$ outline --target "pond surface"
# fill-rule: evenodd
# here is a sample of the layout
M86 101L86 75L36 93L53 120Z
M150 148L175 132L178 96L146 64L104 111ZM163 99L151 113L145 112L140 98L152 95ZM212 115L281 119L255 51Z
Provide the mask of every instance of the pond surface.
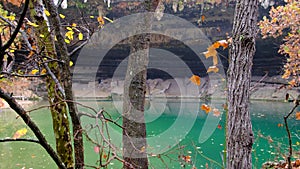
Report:
M165 164L170 168L181 168L184 164L186 168L192 168L193 165L198 168L221 168L224 151L225 139L225 113L222 113L222 101L218 101L213 103L204 103L219 109L222 114L217 117L212 113L207 114L200 108L203 103L197 100L154 100L146 102L146 107L145 120L147 124L148 146L148 152L154 154L150 159L150 166L154 168L166 168ZM255 135L255 143L253 147L253 168L260 168L263 162L271 160L282 160L287 151L287 136L285 128L280 125L283 124L283 116L294 106L290 103L274 102L251 102L251 109L253 128ZM21 168L31 168L35 169L44 168L51 169L56 168L55 163L48 156L41 146L34 143L16 142L0 143L0 169ZM8 110L0 110L0 139L12 137L16 131L25 127L25 123L19 118L16 119L16 114ZM38 124L50 143L54 146L54 138L51 117L48 109L42 109L30 113L33 120ZM98 110L104 108L120 125L122 120L120 118L121 107L122 103L117 101L98 101L92 102L82 102ZM299 121L295 120L294 113L289 120L289 125L292 137L294 151L299 153L300 149L300 128ZM97 163L98 155L94 150L94 146L86 140L85 149L86 163L93 165ZM113 124L110 124L109 132L110 132L112 141L117 147L121 146L121 130ZM82 119L83 126L87 127L95 123L95 120L84 116ZM191 157L191 163L186 163L181 159L182 155ZM108 168L121 168L119 162L115 161ZM22 138L34 138L34 134L30 131ZM94 138L100 137L94 135L95 131L90 131L91 137ZM80 107L80 111L92 112L86 108Z

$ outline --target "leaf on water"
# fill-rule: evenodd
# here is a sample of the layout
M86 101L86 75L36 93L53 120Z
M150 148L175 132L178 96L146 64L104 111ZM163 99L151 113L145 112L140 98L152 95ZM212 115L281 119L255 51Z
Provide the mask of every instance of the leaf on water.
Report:
M199 86L200 86L201 82L201 78L199 76L195 75L193 75L189 80L193 83Z
M278 123L278 127L283 127L283 124L282 123Z
M210 66L207 71L207 73L213 72L216 73L220 70L219 69L217 66Z
M300 120L300 111L298 112L296 112L296 120Z
M222 129L222 127L219 123L217 127L218 129Z
M23 136L27 133L27 129L25 128L23 128L19 130L14 134L13 139L15 139L19 138Z
M204 110L206 113L207 114L211 111L211 107L205 104L202 104L201 106L201 110Z
M98 146L94 146L94 151L95 153L99 153L100 149L100 147Z
M213 116L218 117L222 114L221 113L217 108L214 108L213 111Z

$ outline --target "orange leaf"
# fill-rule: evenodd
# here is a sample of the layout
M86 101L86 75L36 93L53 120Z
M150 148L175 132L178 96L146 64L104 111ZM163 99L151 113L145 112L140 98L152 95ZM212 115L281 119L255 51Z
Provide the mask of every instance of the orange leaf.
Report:
M218 129L222 129L222 127L219 123L217 127Z
M219 71L219 68L215 66L210 66L207 71L207 73L213 72L216 73Z
M201 82L201 80L199 76L195 75L193 75L189 80L193 83L199 86L200 86Z
M300 120L300 112L296 112L296 120Z
M98 21L100 25L104 25L105 22L102 16L100 16L97 18L97 22Z
M20 7L21 5L24 1L25 0L7 0L8 2L16 6Z
M223 47L223 50L227 48L228 46L228 42L225 40L221 40L216 42L216 43L220 44L218 45Z
M209 105L203 104L201 106L201 110L203 110L207 113L209 113L211 111L211 107L207 106Z
M278 122L278 127L283 127L283 124L279 123Z
M205 16L203 14L201 17L201 21L204 22L205 20Z

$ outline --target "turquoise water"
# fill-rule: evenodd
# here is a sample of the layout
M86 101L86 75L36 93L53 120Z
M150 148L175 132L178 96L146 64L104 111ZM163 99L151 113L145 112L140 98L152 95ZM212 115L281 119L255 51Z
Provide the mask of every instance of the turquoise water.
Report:
M182 101L178 100L153 100L146 103L147 110L145 114L145 119L147 124L148 146L148 152L154 155L149 158L151 167L156 168L166 168L166 164L169 168L180 168L184 165L187 168L192 168L193 165L198 168L220 168L223 162L222 158L225 144L224 138L225 132L225 113L216 118L211 112L208 116L205 112L200 109L202 102L195 100L186 100ZM251 109L253 128L256 137L253 149L253 168L260 168L263 161L276 160L281 160L287 152L287 135L284 127L278 127L278 124L283 124L283 116L292 108L292 104L288 103L274 102L251 102ZM44 168L50 169L55 168L54 162L38 144L20 142L16 143L6 142L0 144L0 168ZM1 110L0 115L0 138L12 137L17 130L26 127L19 117L16 120L16 114L8 110ZM48 140L54 147L54 136L52 132L51 116L48 109L41 109L30 114L33 120L38 124ZM113 102L109 101L101 101L97 102L82 102L98 110L104 108L117 123L121 124L120 113L122 103L117 101ZM299 121L295 121L294 113L289 121L293 142L294 151L299 153L300 132ZM86 163L94 166L99 158L98 154L94 152L94 146L86 140L85 149ZM121 130L113 124L110 124L109 130L113 144L117 147L121 147ZM95 120L83 116L82 121L84 127L88 128L95 123ZM222 111L222 102L219 101L211 103L206 103ZM94 140L99 139L99 134L94 129L88 132ZM121 168L120 163L115 160L108 168ZM181 159L182 155L191 157L191 162L185 162ZM33 134L29 131L23 138L34 138ZM89 109L80 107L80 111L91 112Z

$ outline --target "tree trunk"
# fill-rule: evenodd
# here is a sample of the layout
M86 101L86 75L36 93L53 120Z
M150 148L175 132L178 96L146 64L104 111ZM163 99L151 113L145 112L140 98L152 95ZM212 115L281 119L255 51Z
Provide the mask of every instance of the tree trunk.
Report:
M228 72L228 100L227 145L227 169L248 169L252 168L251 152L254 139L249 109L249 101L250 97L249 92L251 76L251 70L253 62L253 58L255 51L255 39L257 32L258 1L259 0L238 0L236 4L232 36L232 42L230 50L230 62Z
M125 161L124 168L130 168L130 164L136 168L143 169L148 169L148 160L146 150L147 146L146 137L146 126L144 118L144 108L146 88L146 81L147 69L149 58L150 34L143 34L141 35L136 35L130 38L131 47L130 52L124 86L123 111L123 156ZM144 8L141 10L147 12L155 10L158 4L158 0L151 1L149 0L144 0L142 7ZM146 31L151 29L151 17L146 16L143 22L136 25L141 29Z
M58 154L63 162L67 168L74 168L73 154L73 150L71 142L70 127L66 103L64 101L64 93L58 89L58 85L61 85L61 81L62 77L60 65L56 62L49 62L48 65L49 68L53 74L57 78L58 84L48 72L47 82L48 100L50 105L50 109L52 117L54 131L56 143L56 149ZM45 49L42 51L37 51L38 53L42 52L42 54L47 56L53 59L57 59L57 54L55 50L54 42L54 38L48 30L48 27L45 19L43 15L43 4L36 0L30 0L30 14L33 19L38 26L35 30L36 35L38 43L37 44L39 50Z
M60 26L61 24L57 9L54 4L53 1L45 0L44 1L44 3L47 9L51 14L49 17L49 21L51 24L57 38L57 48L61 56L60 56L64 63L62 67L62 83L64 87L65 93L65 99L66 97L69 113L72 121L73 135L74 141L75 163L75 168L78 169L82 169L84 166L84 149L82 132L82 128L79 117L77 115L78 110L75 102L73 102L74 98L73 99L72 82L72 77L69 66L70 58L68 53L67 46L64 41L64 36L63 38L62 32L63 32Z

